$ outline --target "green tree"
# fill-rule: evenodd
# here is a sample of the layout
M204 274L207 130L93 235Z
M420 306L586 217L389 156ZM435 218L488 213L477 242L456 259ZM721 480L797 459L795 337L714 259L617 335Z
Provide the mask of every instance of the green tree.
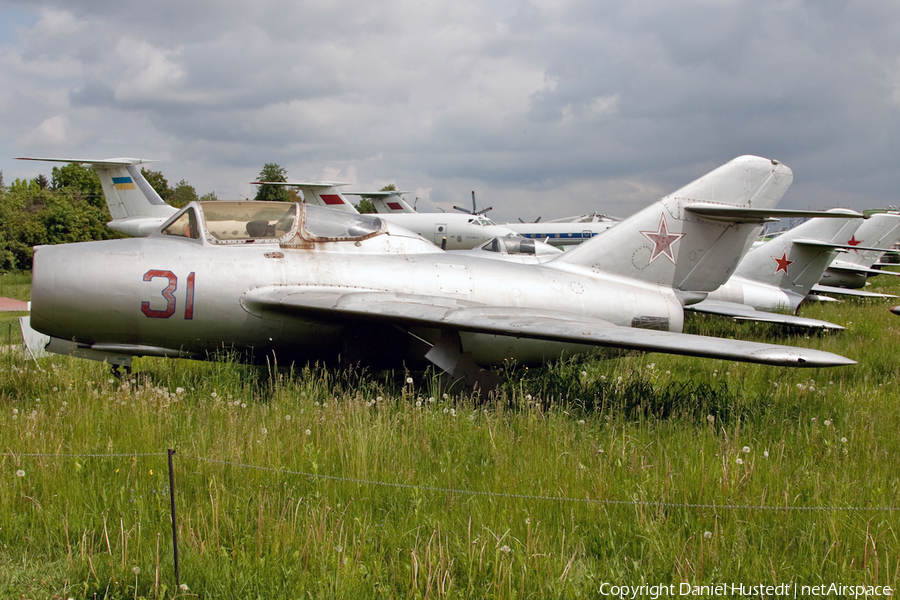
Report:
M369 214L376 213L375 207L372 201L368 198L362 197L358 203L353 205L360 214Z
M199 199L195 188L183 179L175 186L169 199L166 199L168 203L177 208L181 208L190 202L195 201Z
M168 201L174 193L174 189L170 188L167 180L160 171L153 171L142 167L141 173L150 185L159 195L164 201Z
M52 167L51 189L56 190L68 189L75 199L83 200L99 208L105 206L105 201L99 177L94 170L77 163L73 163L60 167Z
M289 192L286 188L282 186L260 185L255 196L255 200L262 201L290 201L291 197ZM263 168L258 177L258 181L271 182L287 182L287 170L275 163L266 163Z
M203 202L210 201L217 201L218 199L216 193L213 191L206 194L205 194L198 199Z

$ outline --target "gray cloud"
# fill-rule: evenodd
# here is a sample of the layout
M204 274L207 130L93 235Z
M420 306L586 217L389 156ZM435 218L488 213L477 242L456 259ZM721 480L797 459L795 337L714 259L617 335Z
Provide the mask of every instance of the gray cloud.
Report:
M266 162L278 162L299 180L340 173L362 187L391 181L418 191L424 208L467 202L472 189L504 219L546 217L597 210L625 215L739 154L776 157L795 169L795 182L782 205L871 207L895 203L900 178L894 157L900 126L900 6L890 2L693 0L686 2L454 2L391 0L376 2L158 2L151 6L100 0L84 2L0 0L0 16L15 24L0 31L0 131L6 158L23 154L89 156L136 155L164 159L158 166L170 180L188 179L201 193L214 189L222 198L253 194L249 182ZM35 175L36 165L0 159L6 179Z

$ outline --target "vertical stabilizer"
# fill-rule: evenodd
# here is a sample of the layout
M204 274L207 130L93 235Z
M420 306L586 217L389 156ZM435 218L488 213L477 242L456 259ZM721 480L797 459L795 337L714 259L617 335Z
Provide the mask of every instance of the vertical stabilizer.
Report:
M792 170L776 161L754 156L742 156L731 161L667 196L553 261L563 264L579 265L596 271L607 272L692 292L710 292L723 284L733 272L761 229L764 217L699 216L688 208L698 206L727 207L734 210L745 208L747 213L776 206L792 182Z
M854 235L840 242L848 245L889 249L900 240L900 214L894 213L879 213L873 215L858 227ZM853 250L840 256L836 259L838 263L866 268L871 268L884 253L873 250Z
M794 228L750 251L741 262L734 275L750 280L771 285L804 297L819 280L826 267L830 264L838 250L834 246L844 246L863 224L862 215L849 210L833 209L832 214L847 214L847 218L814 218ZM823 242L819 246L813 242Z
M357 195L372 202L377 214L392 214L413 213L417 212L402 198L402 194L409 193L402 191L384 191L380 192L351 192L347 194Z
M338 188L349 184L336 182L314 182L308 183L302 182L298 183L292 182L284 184L299 189L302 193L305 202L356 214L358 213L353 204L348 201Z
M97 172L109 211L113 219L106 224L112 229L131 236L146 236L178 211L166 203L145 179L141 173L140 165L156 161L133 158L116 158L100 160L70 159L23 158L23 160L33 160L85 164Z

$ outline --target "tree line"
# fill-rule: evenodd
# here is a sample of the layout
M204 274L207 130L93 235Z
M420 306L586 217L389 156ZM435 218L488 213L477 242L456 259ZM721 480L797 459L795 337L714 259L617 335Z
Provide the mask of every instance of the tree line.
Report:
M31 270L34 246L118 238L123 236L105 226L111 218L97 172L80 164L74 163L52 168L49 180L43 173L30 180L17 179L8 185L4 185L3 174L0 170L0 272ZM161 172L142 168L141 173L162 199L171 205L180 208L194 200L209 201L218 199L213 191L199 197L193 186L183 179L172 187ZM301 197L295 189L279 186L259 185L255 200L300 201ZM287 170L275 163L266 163L259 175L258 181L287 181ZM357 207L360 212L374 212L374 206L364 198Z

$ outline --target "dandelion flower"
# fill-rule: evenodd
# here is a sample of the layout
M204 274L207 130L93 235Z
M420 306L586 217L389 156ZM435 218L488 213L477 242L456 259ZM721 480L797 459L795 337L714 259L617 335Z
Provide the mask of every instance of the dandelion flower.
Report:
M288 421L292 420L291 419L291 415L289 414L285 416L285 420Z
M714 415L711 415L711 414L707 416L707 420L710 424L714 424L715 423L715 419Z
M579 425L583 425L585 424L585 420L581 419L583 420L579 420L578 423Z
M140 574L141 570L138 566L134 566L132 569L132 571L136 576Z
M526 525L530 525L531 523L531 521L529 517L526 517L525 521Z
M443 399L446 400L450 397L449 396L447 393L444 393L442 396Z
M769 456L769 454L768 450L765 450L763 453L763 457L766 458L770 457Z
M182 591L188 591L189 588L187 584L183 583L179 586Z
M750 450L749 446L745 446L741 449L744 454L748 454L750 451Z
M241 403L241 408L245 408L247 407L246 403Z
M508 554L511 550L511 548L507 545L505 545L500 548L501 553L502 552Z
M454 417L456 416L456 412L454 408L451 408L450 410L450 414L453 418Z
M16 476L20 478L25 476L25 471L20 469L16 471Z
M266 427L262 427L261 430L262 435L266 435L268 432Z
M703 536L705 539L709 539L712 537L712 533L709 531L705 531L703 535Z
M305 435L310 436L312 432L311 431L310 429L306 429L305 431Z
M582 371L581 373L582 377L586 377L587 376L587 372L586 371Z
M743 465L743 460L741 458L737 458L736 461L737 464L739 465Z
M527 402L532 400L532 396L530 394L526 394L525 398Z
M419 398L416 402L416 407L421 407L422 405L422 400L420 399Z
M840 441L842 442L840 443L847 443L847 441L848 441L846 437L842 437Z
M829 420L825 420L824 423L825 426L829 426L831 425L831 421Z
M413 378L411 377L407 377L406 382L408 384L412 384L413 382Z

